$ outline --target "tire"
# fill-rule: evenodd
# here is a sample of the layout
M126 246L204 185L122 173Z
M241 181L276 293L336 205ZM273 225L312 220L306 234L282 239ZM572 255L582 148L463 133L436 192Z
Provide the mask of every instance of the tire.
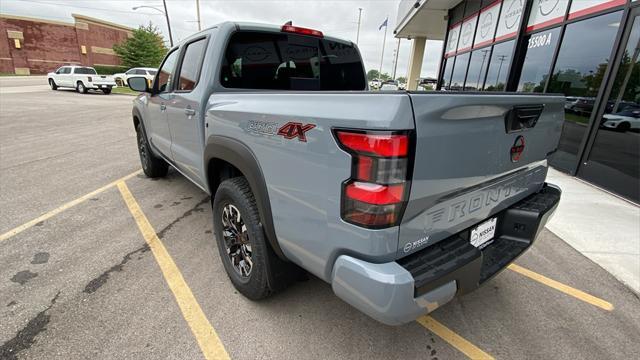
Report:
M102 91L105 95L109 95L112 91L112 89L113 88L110 87L102 89Z
M616 128L617 131L622 132L626 132L630 130L630 123L628 122L623 122L619 124L618 124Z
M138 148L142 169L147 177L152 178L165 177L168 171L168 164L162 159L155 156L152 152L142 125L138 124L137 129L136 127Z
M58 89L58 86L56 85L54 80L53 79L49 79L49 84L52 90L54 90L54 91Z
M214 232L220 256L227 275L236 289L246 297L252 300L263 299L284 288L295 279L299 269L292 264L284 262L273 251L268 243L260 222L259 214L254 196L247 181L244 177L235 177L222 182L216 191L213 201L213 220ZM247 271L247 257L249 261L250 267Z
M88 90L84 84L80 81L76 84L76 91L79 93L87 94Z

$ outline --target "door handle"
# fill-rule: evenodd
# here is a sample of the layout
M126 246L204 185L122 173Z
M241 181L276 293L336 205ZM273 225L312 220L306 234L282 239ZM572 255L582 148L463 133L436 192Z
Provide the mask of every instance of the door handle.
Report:
M160 106L160 110L164 112L166 109L166 105L163 103L161 103Z
M189 107L185 108L185 114L188 116L192 116L196 114L196 110Z

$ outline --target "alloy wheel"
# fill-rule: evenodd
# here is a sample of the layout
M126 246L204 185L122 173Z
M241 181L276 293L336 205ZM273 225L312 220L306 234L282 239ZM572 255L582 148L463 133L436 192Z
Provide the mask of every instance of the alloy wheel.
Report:
M253 265L252 258L252 249L248 235L247 228L237 207L231 204L227 204L223 207L222 216L223 235L226 251L232 266L238 275L245 279L249 277L251 273Z

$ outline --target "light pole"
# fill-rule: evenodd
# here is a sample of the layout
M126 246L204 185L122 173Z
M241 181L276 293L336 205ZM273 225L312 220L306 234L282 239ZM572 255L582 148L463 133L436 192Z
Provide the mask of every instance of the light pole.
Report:
M361 14L363 9L362 8L358 8L359 12L357 27L357 34L356 41L356 45L358 45L359 41L359 36L361 20Z
M136 10L142 8L148 8L156 10L165 15L166 20L169 34L170 42L170 46L173 47L173 41L169 18L166 5L166 1L164 0L163 1L164 7L164 11L156 7L143 5L141 6L137 6L132 8L132 10Z

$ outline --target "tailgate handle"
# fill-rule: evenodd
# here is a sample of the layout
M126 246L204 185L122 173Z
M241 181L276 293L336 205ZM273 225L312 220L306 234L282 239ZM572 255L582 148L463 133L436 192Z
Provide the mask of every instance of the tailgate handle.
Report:
M544 105L541 104L537 105L520 105L512 107L505 115L505 129L507 133L521 131L527 128L533 128L536 124L544 108Z

